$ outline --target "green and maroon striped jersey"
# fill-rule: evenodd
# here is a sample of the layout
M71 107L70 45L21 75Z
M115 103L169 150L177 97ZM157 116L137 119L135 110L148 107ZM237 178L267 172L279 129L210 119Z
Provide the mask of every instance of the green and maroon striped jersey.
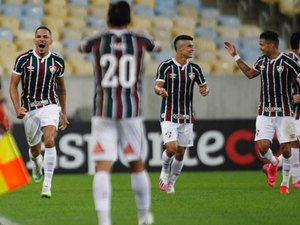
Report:
M153 51L155 47L155 44L153 40L147 36L141 35L128 30L109 30L109 31L92 36L87 38L82 41L80 47L83 52L92 52L94 57L95 83L94 108L94 115L104 117L117 119L126 118L137 117L141 116L142 72L145 51Z
M300 94L300 80L296 78L293 83L293 94ZM299 120L300 118L300 103L295 103L294 114L295 119ZM291 51L287 54L293 59L300 65L300 59L298 55L293 51Z
M261 78L261 82L260 101L258 111L258 115L262 115L272 117L293 116L293 110L292 87L293 79L296 79L300 74L300 66L291 58L287 55L282 53L276 58L271 60L265 56L260 56L254 65L254 69L260 73Z
M183 66L176 62L174 58L163 61L158 68L156 77L156 81L164 81L164 87L168 93L168 97L163 97L161 103L160 115L161 121L170 121L176 123L194 123L193 104L193 89L195 82L199 85L205 84L206 82L205 78L201 69L198 65L190 61L189 61Z
M34 49L28 51L19 55L16 59L14 67L13 72L21 76L22 93L21 96L21 103L28 111L37 109L45 105L52 104L59 104L56 92L56 81L57 77L62 77L65 69L64 60L61 56L55 53L50 51L48 55L43 58L37 55Z

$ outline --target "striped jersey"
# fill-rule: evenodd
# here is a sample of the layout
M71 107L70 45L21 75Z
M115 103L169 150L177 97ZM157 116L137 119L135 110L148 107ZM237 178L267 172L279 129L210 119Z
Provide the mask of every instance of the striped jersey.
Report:
M285 54L281 53L278 57L272 60L264 56L259 57L254 65L254 69L260 73L261 78L261 82L260 101L258 111L258 115L262 115L272 117L293 116L293 108L292 87L292 83L294 78L295 80L299 74L300 77L300 66L291 58Z
M300 83L299 79L295 79L293 85L294 83L293 88L293 94L300 94ZM294 114L295 119L299 120L300 118L300 103L295 103ZM293 51L288 52L290 53L286 53L300 65L300 57Z
M155 47L155 44L151 38L133 32L125 29L123 30L112 30L114 29L94 35L83 40L80 47L83 52L92 52L94 57L95 63L94 69L95 71L95 84L94 107L94 115L103 117L116 119L136 117L141 116L142 77L141 77L143 62L145 51L153 51Z
M164 87L168 93L168 97L163 97L161 102L160 117L160 121L170 121L176 123L194 123L193 104L193 89L195 82L199 85L205 84L206 82L204 75L199 65L189 61L183 66L176 62L174 58L163 61L158 68L156 77L156 81L164 81Z
M63 76L64 71L65 67L63 58L57 54L50 51L48 55L42 58L36 53L34 49L28 51L19 55L16 59L14 67L13 72L21 76L22 91L21 98L21 105L29 111L37 109L50 104L59 104L56 92L56 81L57 77Z

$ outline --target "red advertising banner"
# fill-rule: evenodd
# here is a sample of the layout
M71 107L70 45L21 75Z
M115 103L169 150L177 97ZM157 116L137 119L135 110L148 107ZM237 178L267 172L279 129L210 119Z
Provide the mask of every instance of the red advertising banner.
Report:
M255 125L255 119L251 120L203 120L197 121L194 125L194 146L187 150L184 160L184 171L209 171L232 170L253 170L260 169L263 163L257 155L254 141ZM57 140L57 149L58 155L56 173L93 173L94 169L94 163L89 153L90 127L90 123L86 122L71 122L67 130L58 133ZM145 159L149 171L159 171L161 168L161 155L164 148L161 133L159 121L145 121L146 132L146 136L148 144L148 149L145 155ZM28 146L25 138L23 125L19 124L14 126L14 136L28 168L30 167L28 156ZM114 164L114 171L122 172L129 170L122 158ZM274 153L278 154L279 150L279 146L277 142L272 143L272 149Z

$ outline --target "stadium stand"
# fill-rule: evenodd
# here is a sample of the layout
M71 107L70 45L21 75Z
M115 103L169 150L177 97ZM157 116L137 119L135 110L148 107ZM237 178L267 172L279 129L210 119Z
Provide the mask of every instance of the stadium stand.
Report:
M145 72L153 75L153 71L161 61L173 55L172 41L175 36L184 33L195 37L196 50L194 60L202 66L204 71L210 74L240 74L229 55L223 51L223 41L228 39L234 42L240 49L240 54L246 61L253 62L260 53L257 44L257 36L266 28L274 29L281 34L281 50L285 50L287 46L287 37L298 25L298 20L300 12L300 0L186 0L127 0L133 9L133 19L132 28L138 31L146 31L162 43L164 51L158 54L148 55ZM106 30L106 13L109 4L108 0L1 0L0 4L0 41L4 42L0 46L2 50L4 43L16 50L15 55L32 47L32 32L37 26L44 24L52 28L54 37L53 49L60 53L69 61L67 66L70 74L92 75L92 69L86 69L92 62L92 57L88 55L84 56L76 53L76 47L82 38L97 31ZM13 65L1 64L0 72L5 73ZM223 64L214 62L224 60ZM83 68L78 68L80 63ZM278 25L281 21L283 26Z

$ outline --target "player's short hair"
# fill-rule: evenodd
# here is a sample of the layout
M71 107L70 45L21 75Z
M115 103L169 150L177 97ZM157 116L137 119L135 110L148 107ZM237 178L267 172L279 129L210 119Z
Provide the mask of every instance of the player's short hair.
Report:
M125 26L130 24L131 20L131 14L130 5L125 1L117 1L119 2L110 3L107 16L108 22L109 25L116 26Z
M38 26L40 27L36 28L35 33L36 36L38 30L43 29L47 30L50 34L51 35L52 35L52 31L50 30L51 29L46 26Z
M177 48L177 42L181 40L191 40L192 42L193 39L194 38L188 35L181 35L177 36L174 40L174 48L176 52Z
M275 32L268 30L266 31L265 31L262 33L261 33L259 38L262 39L269 41L274 42L277 47L279 46L279 35Z
M295 32L291 35L290 40L291 49L297 49L299 48L300 40L300 32Z

